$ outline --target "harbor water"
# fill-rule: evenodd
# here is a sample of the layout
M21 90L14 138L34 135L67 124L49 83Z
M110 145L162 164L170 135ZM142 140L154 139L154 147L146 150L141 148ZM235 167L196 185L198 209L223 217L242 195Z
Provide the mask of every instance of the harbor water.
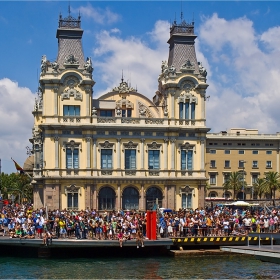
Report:
M276 264L263 262L256 260L253 256L237 255L212 255L210 256L193 256L138 258L103 258L78 258L60 259L56 258L46 259L28 258L0 257L0 278L11 279L230 279L280 279L280 267Z

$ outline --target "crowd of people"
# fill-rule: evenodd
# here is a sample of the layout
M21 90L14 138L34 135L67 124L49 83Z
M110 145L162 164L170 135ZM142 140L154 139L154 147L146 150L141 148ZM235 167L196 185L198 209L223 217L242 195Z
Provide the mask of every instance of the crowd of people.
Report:
M137 248L140 246L144 247L144 240L146 238L146 213L135 210L104 211L100 212L94 209L88 209L79 211L59 210L33 209L31 205L15 205L17 206L5 205L1 211L0 226L0 234L6 235L12 238L41 239L46 246L54 239L80 239L103 240L119 240L120 248L126 240L135 240ZM268 212L264 210L240 209L233 209L218 206L211 209L207 207L193 210L189 209L179 209L179 211L175 211L168 209L162 209L158 211L157 220L157 231L158 237L166 238L196 236L215 236L246 235L250 232L272 232L279 232L280 226L280 209L273 208Z
M127 240L135 240L137 248L144 247L144 240L146 233L146 221L144 212L128 211L107 211L100 213L93 209L88 209L75 212L74 211L60 210L47 211L43 208L34 210L31 205L22 205L18 206L4 206L1 212L0 225L0 232L4 235L8 235L12 238L32 239L37 238L42 239L44 244L47 245L54 239L80 239L103 240L119 240L121 246Z

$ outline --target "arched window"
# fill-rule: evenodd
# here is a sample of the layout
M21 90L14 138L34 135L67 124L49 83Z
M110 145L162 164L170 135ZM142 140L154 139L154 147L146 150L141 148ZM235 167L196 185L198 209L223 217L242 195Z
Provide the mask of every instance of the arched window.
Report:
M146 195L146 209L149 210L153 209L158 199L158 207L161 208L162 206L162 201L163 197L162 192L159 188L155 187L151 187L147 190Z
M122 209L127 210L135 209L138 210L139 208L139 194L137 190L133 187L128 187L123 191L122 200Z
M212 191L212 192L209 193L209 197L212 198L213 198L217 197L217 193Z
M109 187L105 187L101 189L99 193L99 197L98 199L99 205L98 205L99 210L111 210L115 209L115 205L116 197L115 191L111 188Z

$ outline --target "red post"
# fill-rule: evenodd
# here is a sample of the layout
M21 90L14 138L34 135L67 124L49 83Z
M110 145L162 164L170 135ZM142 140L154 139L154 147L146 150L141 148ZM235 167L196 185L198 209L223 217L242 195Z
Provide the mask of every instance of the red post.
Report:
M146 229L146 236L151 240L156 240L157 238L157 227L156 220L157 214L156 216L156 211L147 211L147 217L146 215L147 220Z
M151 212L149 211L147 211L146 216L146 237L149 239L151 239L151 220L150 222Z
M151 216L151 240L156 240L157 238L157 225L156 221L157 223L156 218L157 218L156 211L152 211Z

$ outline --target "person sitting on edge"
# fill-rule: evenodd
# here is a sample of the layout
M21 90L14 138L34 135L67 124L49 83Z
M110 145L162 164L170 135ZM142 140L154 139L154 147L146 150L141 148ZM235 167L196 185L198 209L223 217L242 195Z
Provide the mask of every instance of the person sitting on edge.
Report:
M48 231L46 231L44 236L43 239L43 244L46 246L50 245L52 242L52 234Z
M138 228L137 227L136 234L136 244L138 249L139 247L139 242L143 248L144 246L143 235L140 229Z
M117 237L119 241L120 247L122 247L124 238L123 231L123 230L119 232L117 236Z

